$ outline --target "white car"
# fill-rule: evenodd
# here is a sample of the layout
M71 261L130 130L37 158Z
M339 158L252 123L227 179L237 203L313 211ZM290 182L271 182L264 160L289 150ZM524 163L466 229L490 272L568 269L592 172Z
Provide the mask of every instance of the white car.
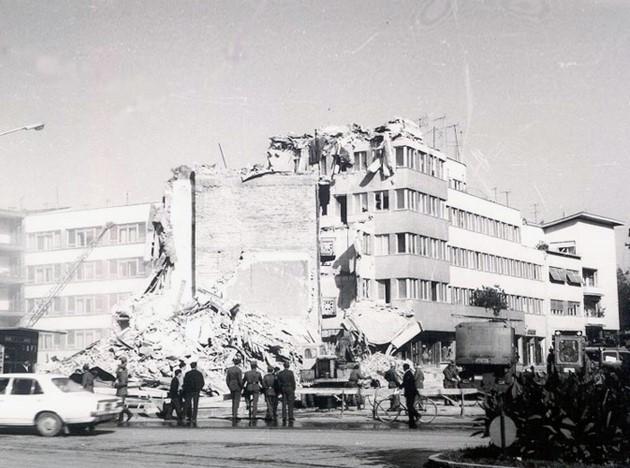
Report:
M45 374L0 374L0 426L34 426L42 436L55 436L65 427L72 431L87 429L92 430L96 424L116 419L124 406L119 398L93 394L63 375Z

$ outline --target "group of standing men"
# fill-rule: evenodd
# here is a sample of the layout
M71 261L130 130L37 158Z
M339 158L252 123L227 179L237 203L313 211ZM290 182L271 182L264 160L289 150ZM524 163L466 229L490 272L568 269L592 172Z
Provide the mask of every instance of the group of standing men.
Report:
M226 384L230 392L232 403L232 420L237 421L241 397L245 396L250 421L255 422L260 394L264 394L267 407L266 420L276 421L279 397L282 397L282 419L290 422L294 421L294 407L296 383L294 374L289 368L289 364L285 362L283 371L278 368L269 367L267 374L263 377L258 370L256 361L251 363L251 369L244 374L239 366L241 362L239 358L235 358L233 366L227 369L226 376ZM203 376L193 361L190 365L191 369L184 374L185 364L182 362L172 378L168 395L171 400L172 409L167 416L168 420L173 410L177 413L178 425L184 425L184 416L187 425L196 426L197 422L199 395L205 384Z
M226 381L232 402L232 419L235 423L238 419L238 412L241 396L245 397L250 422L255 422L260 394L264 394L267 410L265 420L270 421L277 421L277 410L280 396L282 398L282 419L284 423L294 421L294 409L296 382L294 374L289 368L289 363L285 361L283 370L269 366L264 378L258 370L256 361L251 362L251 369L244 373L239 366L241 362L239 358L233 358L234 365L226 370Z
M190 362L190 369L184 375L185 363L181 362L179 368L175 370L174 376L171 382L168 395L171 400L171 413L166 415L168 419L174 409L177 415L178 425L184 425L184 416L186 419L186 425L197 427L197 421L200 393L205 385L205 381L203 375L197 368L197 362Z

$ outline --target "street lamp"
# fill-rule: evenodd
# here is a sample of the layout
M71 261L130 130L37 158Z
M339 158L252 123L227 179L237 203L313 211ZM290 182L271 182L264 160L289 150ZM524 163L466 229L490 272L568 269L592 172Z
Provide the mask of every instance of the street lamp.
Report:
M14 132L30 130L40 131L44 129L45 125L44 123L38 123L36 124L28 125L3 132L0 133L0 137Z

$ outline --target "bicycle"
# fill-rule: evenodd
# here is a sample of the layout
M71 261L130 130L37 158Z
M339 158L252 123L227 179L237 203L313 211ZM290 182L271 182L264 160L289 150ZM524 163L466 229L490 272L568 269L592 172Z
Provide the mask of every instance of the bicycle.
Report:
M399 395L398 391L397 393L378 401L375 406L374 414L377 419L385 423L393 423L402 415L408 415L408 409L402 398L398 398L397 404L394 404L393 395ZM426 396L421 395L416 397L414 404L416 412L416 422L426 424L431 423L437 415L437 406L435 402Z

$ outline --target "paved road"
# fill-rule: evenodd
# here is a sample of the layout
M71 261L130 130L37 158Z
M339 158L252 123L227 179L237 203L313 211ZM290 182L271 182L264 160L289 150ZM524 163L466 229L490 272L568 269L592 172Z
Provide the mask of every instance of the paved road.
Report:
M133 427L113 428L101 426L93 435L44 438L26 433L0 431L0 466L24 468L41 467L85 468L117 467L224 467L228 468L257 466L326 468L367 466L374 467L421 467L430 454L442 450L482 444L482 440L469 437L470 430L404 430L386 431L325 429L255 428L201 428Z

